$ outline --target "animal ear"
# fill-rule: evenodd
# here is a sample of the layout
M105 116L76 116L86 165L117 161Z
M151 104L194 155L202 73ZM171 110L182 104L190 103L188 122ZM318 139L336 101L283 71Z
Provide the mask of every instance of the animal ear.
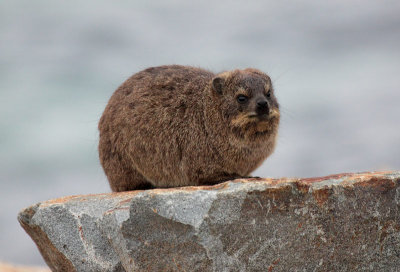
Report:
M222 77L215 77L212 82L212 86L214 90L215 91L219 94L222 94L222 91L225 81Z

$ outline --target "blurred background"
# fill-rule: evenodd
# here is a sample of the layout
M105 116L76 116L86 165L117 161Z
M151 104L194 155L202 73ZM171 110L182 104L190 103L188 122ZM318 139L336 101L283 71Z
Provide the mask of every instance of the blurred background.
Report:
M98 160L97 148L98 138L97 123L111 94L129 76L146 67L167 64L181 64L199 66L216 72L236 68L254 67L262 70L272 77L282 110L282 118L279 141L275 152L254 174L259 176L278 177L309 177L336 173L381 170L400 170L400 1L394 1L210 1L83 1L1 0L0 6L0 260L23 264L44 264L33 242L19 225L16 218L19 210L37 202L66 195L110 192L109 186Z

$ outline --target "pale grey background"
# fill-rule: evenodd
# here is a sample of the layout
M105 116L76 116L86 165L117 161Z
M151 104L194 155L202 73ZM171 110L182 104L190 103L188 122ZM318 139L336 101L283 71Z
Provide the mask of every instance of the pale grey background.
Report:
M33 243L16 221L17 212L22 208L40 201L65 195L108 192L109 188L97 158L97 122L111 94L127 77L145 67L166 64L188 64L218 71L235 68L256 67L270 74L274 81L277 95L282 106L283 115L279 141L276 151L255 174L269 177L327 175L332 173L392 169L400 170L400 53L400 1L202 1L26 1L2 0L0 4L0 175L0 259L22 264L44 264Z

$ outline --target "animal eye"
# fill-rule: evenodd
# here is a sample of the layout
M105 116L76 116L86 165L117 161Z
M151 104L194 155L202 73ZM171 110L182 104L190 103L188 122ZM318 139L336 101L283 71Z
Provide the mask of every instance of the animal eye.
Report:
M266 95L268 98L271 96L271 91L269 90Z
M242 104L247 102L248 99L249 98L244 95L238 95L237 97L237 101Z

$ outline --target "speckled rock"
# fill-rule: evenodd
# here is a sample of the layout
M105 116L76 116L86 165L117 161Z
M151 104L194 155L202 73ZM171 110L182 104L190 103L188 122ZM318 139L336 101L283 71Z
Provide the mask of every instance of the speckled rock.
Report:
M35 242L47 263L53 271L400 271L400 172L376 172L374 173L342 174L319 178L301 179L240 179L206 187L190 187L67 197L40 203L23 210L19 215L19 221Z

